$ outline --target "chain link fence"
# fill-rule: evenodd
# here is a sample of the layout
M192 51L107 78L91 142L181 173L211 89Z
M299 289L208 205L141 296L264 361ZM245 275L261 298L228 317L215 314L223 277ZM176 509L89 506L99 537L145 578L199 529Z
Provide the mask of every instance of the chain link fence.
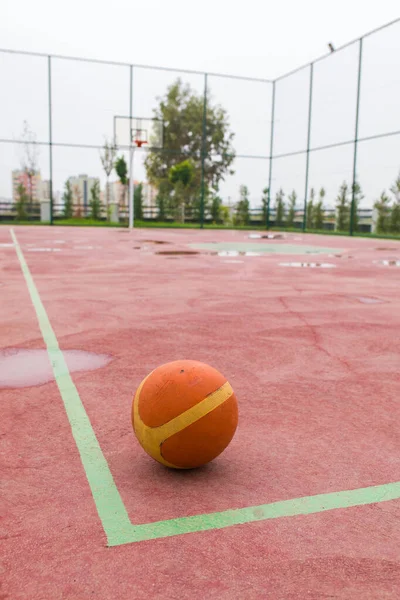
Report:
M400 234L400 18L274 81L263 79L6 50L0 50L0 154L0 221L83 222L128 223L131 203L135 222L230 226L269 227L350 233ZM114 126L116 115L132 118L157 118L163 120L163 147L153 147L150 139L139 149L133 143L116 144Z

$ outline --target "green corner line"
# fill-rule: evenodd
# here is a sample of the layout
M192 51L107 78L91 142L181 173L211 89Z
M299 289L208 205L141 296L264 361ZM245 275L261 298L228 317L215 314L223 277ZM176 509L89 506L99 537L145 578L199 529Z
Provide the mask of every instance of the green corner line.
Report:
M302 516L338 509L342 509L373 504L400 498L400 482L386 484L351 490L328 493L280 501L272 503L197 515L137 525L132 525L124 530L114 530L108 532L108 546L115 546L185 534L225 528L233 526L286 517Z
M102 451L77 389L73 381L61 349L14 231L10 228L10 233L47 350L55 378L69 421L73 438L76 444L100 520L107 538L107 545L111 547L185 534L226 528L233 526L279 518L313 514L331 510L349 508L400 499L400 482L396 482L345 491L333 492L253 506L135 525L131 521L116 485L106 459Z

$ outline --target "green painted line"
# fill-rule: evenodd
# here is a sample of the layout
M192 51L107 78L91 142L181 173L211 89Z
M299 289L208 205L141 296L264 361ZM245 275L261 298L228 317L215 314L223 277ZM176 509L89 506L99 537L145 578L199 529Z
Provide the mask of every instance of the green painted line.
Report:
M108 542L130 530L131 524L126 510L114 481L107 462L102 452L95 434L76 387L72 380L69 370L46 312L14 231L10 230L20 264L37 317L40 329L45 343L55 379L61 395L70 424L73 436L76 443L100 519L107 537Z
M184 534L224 528L242 524L279 518L313 514L336 509L341 509L366 505L400 498L400 482L352 490L329 493L281 501L273 503L220 512L191 516L136 526L132 525L131 536L117 538L109 545L116 545Z
M14 232L11 229L11 234L48 353L56 380L64 405L100 519L107 537L108 545L113 546L209 530L226 528L231 526L272 519L305 515L327 511L373 504L386 501L400 499L400 482L391 483L352 490L329 493L275 502L267 504L192 516L136 525L132 524L114 481L107 462L102 452L87 414L74 384L43 304Z

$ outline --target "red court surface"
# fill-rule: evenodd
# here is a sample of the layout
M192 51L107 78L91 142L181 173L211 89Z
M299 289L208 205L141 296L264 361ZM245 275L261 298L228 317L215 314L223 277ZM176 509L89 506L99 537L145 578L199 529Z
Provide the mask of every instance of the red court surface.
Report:
M17 227L13 230L89 419L132 525L253 507L293 499L400 482L400 243L386 240L288 234L280 239L253 239L244 231L144 230ZM45 351L46 346L9 227L0 227L0 286L1 506L2 599L189 599L400 598L400 505L397 499L338 509L258 521L107 547L107 540L74 438L69 420ZM143 378L159 364L185 357L212 364L228 378L239 401L239 428L229 448L209 466L189 472L171 471L154 462L141 449L132 432L130 417L132 395ZM74 363L68 359L68 351L81 351ZM281 263L312 263L312 267L285 266ZM7 370L8 383L2 383L1 367Z

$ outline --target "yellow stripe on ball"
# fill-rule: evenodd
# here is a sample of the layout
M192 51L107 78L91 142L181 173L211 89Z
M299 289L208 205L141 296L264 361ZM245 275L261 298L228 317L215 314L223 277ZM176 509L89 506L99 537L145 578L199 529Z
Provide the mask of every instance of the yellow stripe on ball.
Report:
M194 406L161 426L155 427L150 427L144 424L139 413L139 406L140 394L144 384L150 375L140 384L135 396L133 406L133 417L134 429L139 442L146 452L156 460L166 466L173 468L179 468L174 465L166 461L161 454L161 447L164 441L197 421L221 405L232 396L233 392L231 385L227 382Z

